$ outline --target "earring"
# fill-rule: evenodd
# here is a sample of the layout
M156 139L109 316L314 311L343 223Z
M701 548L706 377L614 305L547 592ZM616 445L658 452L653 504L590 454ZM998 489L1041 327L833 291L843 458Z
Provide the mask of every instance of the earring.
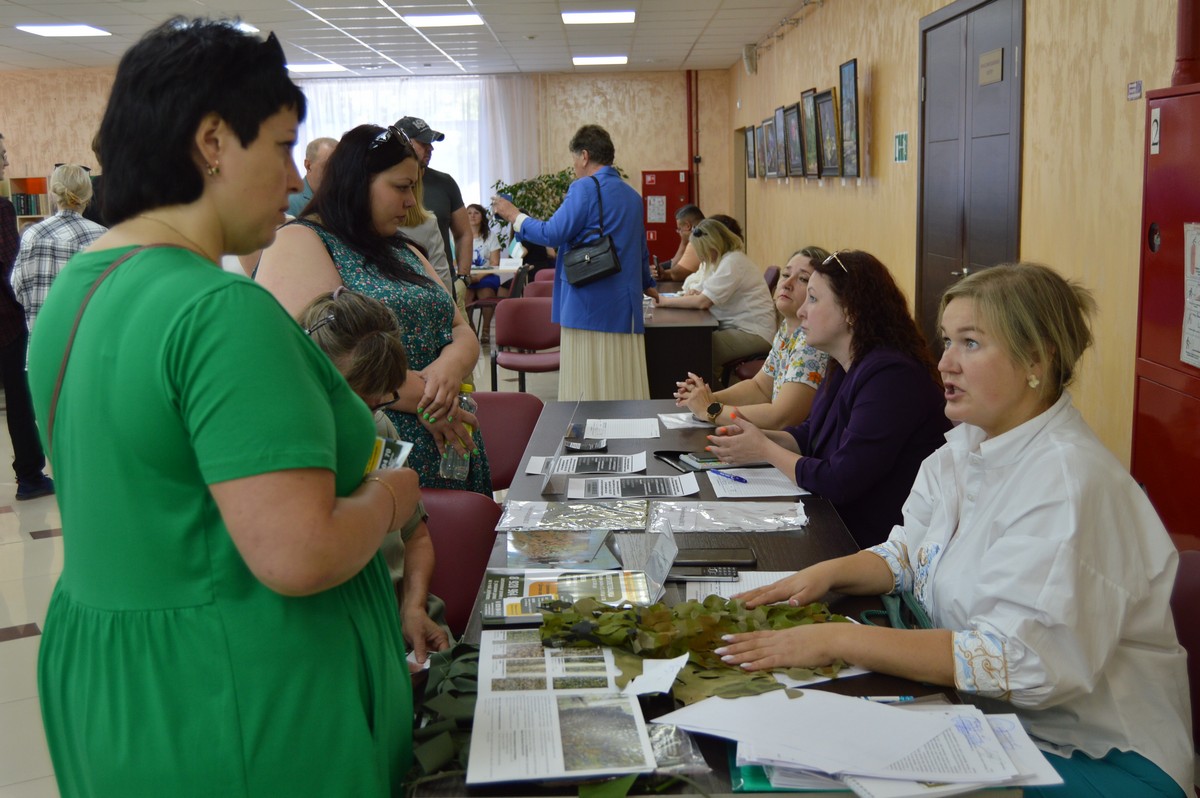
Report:
M1027 379L1027 383L1031 389L1036 389L1040 385L1040 381L1038 377L1031 373Z
M208 165L207 172L209 176L217 176L220 172L220 168L218 163L214 165Z

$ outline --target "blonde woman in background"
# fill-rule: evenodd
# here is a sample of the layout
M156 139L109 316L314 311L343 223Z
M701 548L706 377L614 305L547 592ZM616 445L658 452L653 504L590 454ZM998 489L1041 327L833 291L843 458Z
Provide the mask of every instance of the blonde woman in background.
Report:
M424 205L424 175L421 171L414 186L413 192L416 204L407 210L399 229L413 242L423 249L427 259L441 281L454 298L461 309L464 305L465 287L459 284L449 261L449 256L439 229L436 215Z
M28 228L22 236L12 275L13 292L24 309L27 326L32 331L35 319L55 278L71 256L89 246L106 232L105 228L81 216L92 197L93 191L90 176L84 167L74 164L59 164L50 176L49 189L58 209L53 216Z

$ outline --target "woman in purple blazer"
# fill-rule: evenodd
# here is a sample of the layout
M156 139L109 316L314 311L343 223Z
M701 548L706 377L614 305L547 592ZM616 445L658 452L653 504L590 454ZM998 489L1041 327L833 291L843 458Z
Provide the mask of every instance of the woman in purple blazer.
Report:
M731 463L766 461L794 477L800 487L831 500L860 547L881 543L897 523L921 462L944 442L944 433L951 427L944 413L944 398L932 354L908 310L908 303L885 266L868 252L841 250L816 266L808 284L807 297L797 314L810 346L830 354L827 376L816 393L808 420L796 427L764 432L738 415L732 424L718 429L708 449Z

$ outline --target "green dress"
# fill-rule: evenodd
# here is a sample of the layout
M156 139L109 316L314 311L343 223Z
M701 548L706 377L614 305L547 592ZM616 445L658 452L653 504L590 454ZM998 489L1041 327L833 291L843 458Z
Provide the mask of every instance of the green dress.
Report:
M267 291L184 250L165 247L140 253L110 274L88 305L73 346L55 420L53 459L63 526L65 565L50 603L37 667L44 725L60 791L65 796L100 795L240 796L400 794L411 757L412 700L397 608L382 555L344 584L309 597L286 597L267 588L250 572L229 536L208 485L295 467L333 470L338 495L348 495L359 485L375 435L370 411ZM123 249L78 254L66 266L49 294L30 348L30 380L37 416L45 420L69 330L84 293Z
M390 280L335 235L320 225L307 220L294 222L315 231L326 247L344 284L348 289L376 299L389 307L398 319L411 370L419 371L430 365L451 342L455 305L449 294L440 283L421 283ZM474 431L474 442L480 454L471 458L470 470L466 482L446 479L439 475L440 455L433 437L414 414L387 410L387 415L394 423L401 438L414 444L406 464L418 472L421 487L464 489L492 496L490 469L479 430ZM404 264L415 274L427 276L418 258L406 247L396 247L396 252Z

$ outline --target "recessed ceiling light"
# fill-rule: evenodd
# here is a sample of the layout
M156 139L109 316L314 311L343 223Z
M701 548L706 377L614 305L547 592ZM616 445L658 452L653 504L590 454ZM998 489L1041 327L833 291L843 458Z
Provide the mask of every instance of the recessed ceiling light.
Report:
M628 56L577 56L572 58L573 64L577 66L618 65L626 65L628 61Z
M25 32L45 37L99 37L112 35L111 33L88 25L17 25L16 28Z
M327 62L321 62L317 63L287 64L288 71L300 73L329 73L346 71L346 68L338 64Z
M456 27L469 26L480 26L484 24L482 18L477 14L449 14L447 15L404 15L400 18L407 24L415 28Z
M611 11L607 12L561 12L563 24L612 24L631 23L635 22L636 16L635 11Z

